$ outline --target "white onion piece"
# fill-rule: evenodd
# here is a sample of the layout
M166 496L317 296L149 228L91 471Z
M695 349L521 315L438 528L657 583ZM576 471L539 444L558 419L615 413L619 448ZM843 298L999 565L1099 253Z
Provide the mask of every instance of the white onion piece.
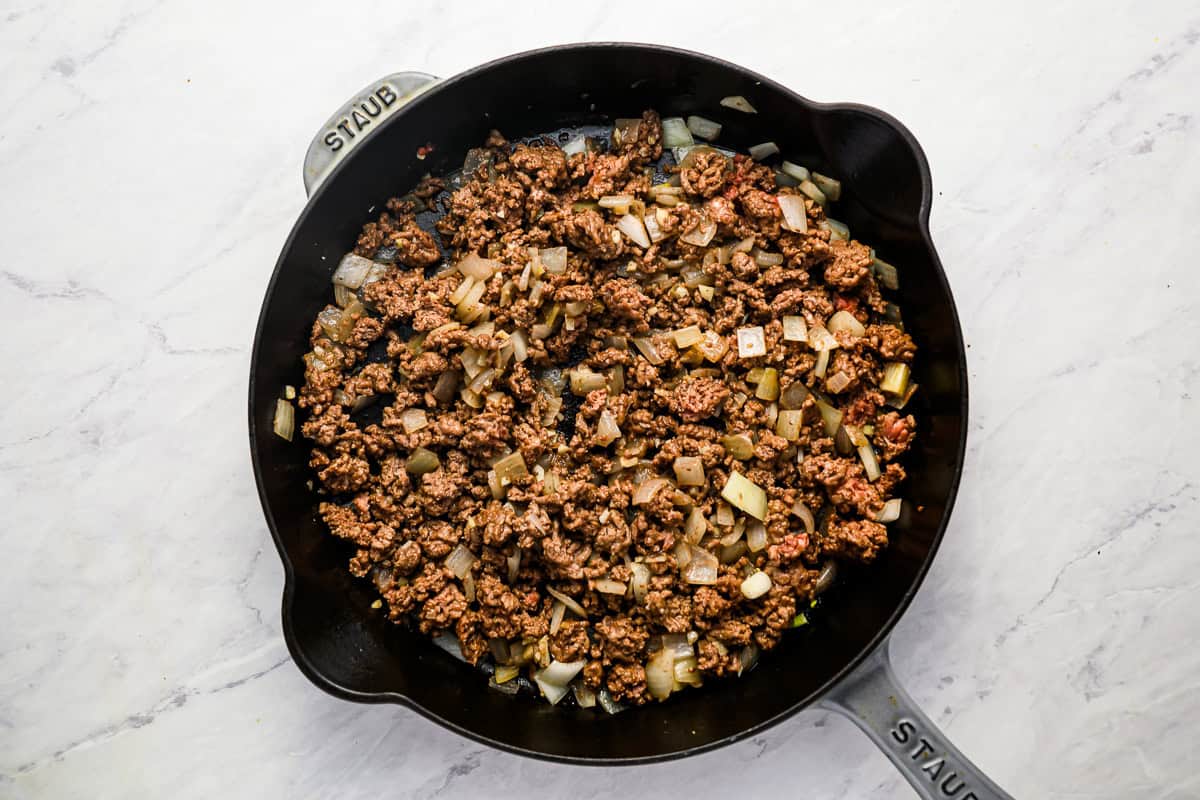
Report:
M839 371L828 378L826 382L826 387L828 391L834 394L839 394L852 382L849 376L845 372Z
M463 301L463 300L476 284L476 279L470 276L466 276L448 297L449 302L456 305Z
M767 536L765 525L761 522L756 520L747 525L746 530L746 544L750 552L758 552L764 549L767 545Z
M785 160L780 167L781 171L798 181L804 181L810 179L810 173L808 169L804 167Z
M826 227L830 230L831 236L831 240L848 240L850 237L850 232L847 225L834 219L827 217L825 221Z
M715 140L721 132L722 126L714 121L696 115L692 115L687 118L686 124L689 130L696 136L709 141Z
M426 413L423 409L411 408L403 412L401 416L401 423L406 433L411 434L423 429L428 426L428 422Z
M621 432L613 415L607 408L601 414L597 424L595 436L595 441L605 447L621 437Z
M556 600L552 606L549 628L549 634L552 635L556 634L560 628L566 609L565 605L560 601Z
M836 349L839 345L837 339L824 326L818 325L813 325L808 330L808 341L811 347L818 352Z
M876 278L881 285L891 290L899 290L898 271L894 266L876 257L873 262L873 270Z
M776 253L757 251L754 256L756 264L761 267L780 266L784 261L784 256L780 253Z
M476 562L475 556L464 545L458 544L445 559L445 565L455 576L461 580L467 576Z
M599 198L598 205L602 208L615 208L628 207L635 199L632 195L624 194L618 195L606 195Z
M839 310L829 320L827 324L828 331L835 333L845 331L856 337L861 337L866 335L866 329L853 314L846 310Z
M841 424L842 416L842 412L823 400L817 400L816 404L821 415L824 423L827 435L834 436Z
M623 704L619 703L613 699L607 689L601 689L597 694L597 701L601 708L610 715L614 715L623 711L628 707Z
M818 204L824 206L827 199L823 192L810 180L802 180L798 187L801 192Z
M881 470L874 450L870 443L867 442L857 448L861 460L868 478L872 482L878 480L881 476Z
M472 277L479 281L486 281L495 273L501 270L503 265L499 262L484 258L471 251L458 262L457 268L463 275Z
M332 283L356 290L362 286L372 268L377 264L373 261L353 253L348 253L341 260L332 277Z
M705 475L702 461L699 457L681 456L674 459L673 468L676 476L678 486L703 486L705 482Z
M707 216L703 216L700 220L697 225L679 236L679 241L699 247L706 247L712 240L717 232L718 224Z
M539 258L543 266L548 273L560 274L566 271L568 251L564 245L558 247L541 249L539 252Z
M660 701L665 700L670 694L674 686L674 658L671 651L664 649L657 652L650 658L645 667L647 689L653 698Z
M596 591L600 593L615 595L624 595L627 591L627 584L616 580L604 578L601 578L592 580L592 588Z
M741 650L738 655L739 664L738 673L739 676L745 672L753 668L758 662L760 651L756 645L750 644Z
M698 544L707 531L707 523L703 514L698 507L693 507L685 523L685 527L684 536L686 541L691 544Z
M803 501L797 500L793 506L792 510L792 514L800 518L804 525L806 532L811 535L815 530L815 519L811 511Z
M701 331L698 325L692 325L674 330L671 334L677 347L681 349L686 348L704 341L705 336Z
M525 361L528 357L528 342L525 333L520 330L515 330L510 335L510 341L512 344L514 360L518 363Z
M804 199L797 195L777 195L777 202L783 216L782 226L787 230L794 232L802 233L807 231L807 214Z
M816 377L821 378L825 376L830 360L832 350L822 350L818 352L818 357L813 372Z
M883 523L890 523L895 521L899 518L901 510L902 502L901 498L892 498L885 502L880 512L876 517L876 521Z
M732 505L759 520L765 520L767 508L767 498L764 490L737 471L732 471L721 493L722 497Z
M587 613L579 603L569 596L547 585L545 589L551 596L563 603L566 608L574 613L578 616L585 619L587 618Z
M650 240L653 243L659 242L667 238L658 221L655 214L647 214L642 221L647 232Z
M748 599L754 600L766 594L770 590L772 583L768 574L759 570L746 578L741 584L741 590L743 595Z
M648 503L658 491L670 483L667 479L660 477L652 477L644 480L637 486L633 495L632 500L633 505L642 505Z
M756 115L757 111L754 107L744 96L738 95L724 97L720 102L721 106L730 108L745 113Z
M778 411L775 429L777 435L789 441L793 442L798 440L800 430L802 426L803 411L796 409L787 409Z
M748 152L752 159L756 161L761 161L771 156L779 153L780 151L777 145L773 140L748 147Z
M547 682L539 677L540 673L534 673L534 680L544 696L551 705L555 705L563 699L570 690L567 686L562 686Z
M840 181L816 172L811 172L811 181L819 188L830 201L836 201L840 199L842 186Z
M497 684L503 684L509 682L520 674L520 667L516 665L497 665L494 671L493 678Z
M631 240L640 247L647 250L651 245L651 241L642 219L627 213L617 221L617 228Z
M760 325L755 327L739 328L736 332L739 358L747 359L766 355L766 347L764 330Z
M699 670L697 660L693 657L686 657L676 661L674 665L674 676L676 683L683 685L700 686L702 682L701 674Z
M782 317L783 338L785 341L800 342L807 342L807 327L804 318L800 316L788 315Z
M652 340L645 337L634 337L631 340L644 357L652 364L657 366L663 364L664 360L658 352Z
M295 411L291 403L286 400L278 399L273 420L273 430L275 434L289 442L293 440L295 420Z
M597 694L589 688L580 683L577 683L572 686L578 705L582 708L593 708L597 703Z
M695 585L710 585L715 584L718 578L718 567L719 563L717 557L706 549L692 545L690 549L690 558L683 570L682 577L685 582Z
M514 584L519 574L522 557L522 552L520 548L517 548L514 553L506 558L507 576L509 584Z
M683 117L662 118L662 130L663 134L662 143L664 147L672 147L689 146L694 144L694 139Z
M662 636L662 643L663 649L671 652L674 660L678 660L694 656L694 650L692 645L685 634L667 633Z
M646 597L648 590L648 584L650 577L650 570L645 564L638 562L634 562L629 565L631 573L631 585L636 602L640 604L645 602Z

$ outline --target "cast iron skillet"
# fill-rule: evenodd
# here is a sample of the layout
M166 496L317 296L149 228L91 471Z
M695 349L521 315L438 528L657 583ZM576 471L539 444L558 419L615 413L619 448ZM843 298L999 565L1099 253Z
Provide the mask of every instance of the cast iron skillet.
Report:
M645 763L700 753L753 735L814 704L844 713L864 730L924 797L990 798L1007 796L957 752L897 684L888 663L887 636L917 590L943 535L960 479L966 438L967 394L964 350L954 302L927 230L932 191L928 165L914 137L889 115L861 105L813 103L762 76L708 56L647 44L601 43L562 46L510 56L443 81L418 73L399 73L371 85L330 119L311 145L305 164L305 184L311 196L282 251L263 302L251 363L249 410L251 452L262 505L286 572L281 616L288 646L299 668L319 687L345 700L400 703L465 736L514 753L564 762L595 764ZM491 691L482 676L420 637L390 624L370 608L373 591L346 571L347 553L316 517L304 441L286 442L272 434L273 409L282 386L300 384L310 322L331 296L330 275L362 225L385 200L412 187L423 174L449 172L496 127L512 138L635 115L651 107L668 116L699 113L722 122L721 144L738 148L774 139L788 158L841 178L845 187L835 215L901 270L900 302L920 352L914 369L920 437L907 462L906 513L891 529L891 545L873 565L843 575L817 624L793 633L740 680L721 681L613 717L595 709L563 708ZM745 95L759 112L749 115L718 105L726 95ZM423 160L417 148L434 146Z

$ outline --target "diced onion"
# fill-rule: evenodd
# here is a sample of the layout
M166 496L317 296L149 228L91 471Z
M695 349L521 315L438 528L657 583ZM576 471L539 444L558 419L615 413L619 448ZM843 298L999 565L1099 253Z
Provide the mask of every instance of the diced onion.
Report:
M744 96L738 95L724 97L720 102L721 106L726 107L749 114L756 114L757 110L754 107Z
M705 359L711 362L716 363L720 361L728 351L729 344L726 338L720 334L712 330L704 331L704 336L703 341L694 346L703 355Z
M810 180L802 180L798 187L802 193L818 204L824 206L826 202L826 197L819 187Z
M606 388L607 382L605 375L594 372L588 368L580 366L569 372L570 387L573 394L583 396L598 389Z
M702 342L705 338L698 325L693 325L678 329L672 332L672 336L678 348L683 349Z
M567 268L567 260L568 252L565 246L541 249L539 252L539 258L546 272L554 274L560 274L565 272Z
M666 235L663 231L655 215L653 214L646 214L642 220L643 224L652 243L659 242L665 239Z
M780 152L779 148L774 141L768 141L756 145L750 146L748 152L752 159L756 161L761 161Z
M506 557L507 576L509 584L514 584L519 574L522 557L522 552L520 548L516 548L513 554Z
M340 308L345 308L351 304L357 297L354 290L348 288L341 284L333 284L335 304Z
M707 301L711 301L715 294L714 287L707 285L702 285L696 288L701 296Z
M679 236L679 241L699 247L706 247L713 239L717 231L718 226L717 222L706 215L701 217L697 225Z
M774 253L762 251L757 251L754 255L756 264L761 267L780 266L784 261L784 256L780 253Z
M883 523L888 523L896 521L900 515L902 504L901 498L892 498L885 502L880 512L876 517L876 521Z
M753 456L754 445L748 434L742 433L738 434L728 434L721 437L721 443L725 450L734 458L738 460L747 460Z
M850 232L848 226L841 222L827 217L825 221L826 225L831 233L831 239L838 240L848 240L850 237Z
M525 333L520 330L515 330L510 335L510 340L513 350L513 359L518 363L525 361L528 357L528 342Z
M631 576L631 585L634 597L637 603L644 603L647 595L650 576L650 570L645 564L638 562L634 562L629 565Z
M628 207L634 200L633 195L623 194L618 195L606 195L599 198L598 205L602 208L617 208Z
M874 450L869 441L857 447L857 450L864 467L868 480L875 481L881 477L881 470Z
M645 249L651 247L651 241L642 219L627 213L617 221L617 228L637 245Z
M769 576L766 572L757 571L745 579L740 586L742 594L748 599L756 599L768 593L771 587L772 583Z
M635 337L631 340L637 348L650 363L657 366L663 364L664 360L659 354L654 344L651 339L644 337Z
M880 390L884 393L900 397L904 396L908 386L910 375L910 368L908 364L900 362L890 362L884 365L883 376L880 383Z
M676 660L673 666L674 678L676 683L694 686L699 686L702 682L701 674L699 670L697 659L693 656L690 656Z
M842 412L823 400L818 399L816 403L824 423L827 435L834 436L841 424L842 416Z
M819 188L830 201L836 201L840 199L842 186L840 181L816 172L811 172L811 181Z
M680 117L662 118L662 143L664 147L670 147L689 146L694 144L694 139L684 119Z
M719 501L717 505L715 516L717 525L724 527L734 524L734 516L731 505L723 501Z
M856 337L861 337L866 335L866 329L853 314L846 310L839 310L829 320L827 324L828 331L835 333L845 331Z
M886 288L894 291L899 289L898 270L892 265L875 256L872 266L877 281Z
M626 710L627 706L618 702L613 699L607 689L601 689L597 694L597 701L601 708L610 715L614 715Z
M804 181L810 178L810 171L804 167L785 160L780 167L781 171L798 181Z
M659 490L670 483L667 479L660 477L652 477L644 480L637 486L633 495L632 500L633 505L642 505L648 503Z
M778 414L775 428L776 434L789 441L797 441L802 424L803 412L800 410L780 410Z
M759 520L765 520L767 508L767 498L764 490L737 471L732 471L720 495L731 504Z
M692 115L687 118L686 123L688 129L696 136L709 141L715 140L719 135L722 128L720 124L708 119L696 115Z
M456 371L448 370L440 375L432 391L433 395L440 405L446 405L453 397L459 381L459 375Z
M423 409L409 408L401 416L401 422L406 433L412 434L428 426L428 422L426 413Z
M277 399L273 422L273 430L276 435L290 442L293 440L295 420L295 413L293 405L285 399Z
M494 669L493 678L497 684L502 684L506 683L519 675L521 668L517 665L499 665Z
M703 486L705 482L705 475L702 461L699 457L687 456L679 456L674 460L673 467L676 477L678 486Z
M707 522L699 508L694 506L690 512L685 523L684 536L686 541L690 544L698 544L707 531Z
M592 587L595 591L606 594L619 595L624 595L627 591L627 585L623 582L611 579L602 578L592 580Z
M755 520L747 525L745 534L747 547L750 552L758 552L764 549L767 545L767 535L765 526L762 522Z
M763 375L756 388L755 395L758 399L773 401L777 400L779 396L779 389L778 370L771 367L763 368Z
M850 377L844 372L840 370L826 380L826 387L828 391L834 394L839 394L852 382Z
M553 636L557 633L561 626L566 609L565 605L560 601L556 600L552 606L551 615L549 625L549 634Z
M625 385L624 376L624 367L620 364L616 364L609 368L608 373L607 387L610 395L618 395L623 393Z
M787 315L782 317L783 338L785 341L800 342L806 342L808 337L807 332L807 327L804 318L800 316Z
M520 451L516 451L495 462L494 467L499 482L504 486L508 485L516 480L526 477L529 473L523 457Z
M808 341L811 347L818 352L836 349L839 345L837 339L824 327L820 325L813 325L808 330Z
M818 595L823 593L830 588L837 576L837 562L833 561L828 561L824 563L813 588L813 592Z
M807 214L804 199L797 194L777 195L777 202L783 216L782 226L787 230L794 232L802 233L807 231Z
M832 350L822 350L818 352L818 357L813 372L816 377L821 378L825 376L830 360Z
M808 392L807 388L800 380L791 382L782 392L779 401L782 408L790 410L800 409L808 396Z
M587 152L587 136L580 135L572 139L561 147L563 153L569 157L575 154Z
M607 409L602 411L598 421L594 440L602 446L606 446L620 438L622 434L612 413Z
M583 668L586 664L585 660L564 663L552 660L548 666L534 674L534 680L551 704L557 704L568 691L567 686Z
M747 359L766 355L766 345L764 331L761 326L736 329L738 352L740 358Z
M572 688L575 695L576 701L581 708L593 708L597 703L597 696L595 692L581 683L575 683Z
M406 470L413 474L420 475L437 470L440 466L440 461L437 455L431 451L423 447L417 447L406 461Z
M473 276L465 276L464 278L455 289L448 297L449 302L456 305L460 303L474 287L477 281Z
M445 559L445 566L460 580L464 579L470 572L477 560L475 556L462 544L458 544Z
M457 269L465 276L469 276L478 281L486 281L494 274L502 269L503 265L499 262L484 258L473 252L467 254L457 265Z
M757 664L760 654L759 648L753 644L749 644L738 653L739 666L738 671L739 676L745 672L750 670Z
M562 602L566 608L574 613L578 616L585 619L587 618L587 614L583 607L575 600L568 595L549 586L544 587L548 593L557 600Z
M704 548L692 545L690 549L690 559L683 569L682 578L687 583L695 585L711 585L717 583L719 562L716 556Z
M645 666L645 672L646 686L651 696L660 701L665 700L670 694L674 686L674 658L672 652L664 648L656 652L649 660Z
M348 253L341 260L332 277L332 283L354 290L361 288L372 268L377 264L373 261L353 253Z

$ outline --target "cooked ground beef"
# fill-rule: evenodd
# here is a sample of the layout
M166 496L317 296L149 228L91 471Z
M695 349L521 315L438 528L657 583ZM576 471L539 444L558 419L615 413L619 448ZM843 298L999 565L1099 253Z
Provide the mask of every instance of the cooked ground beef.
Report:
M696 680L739 673L758 650L772 647L816 594L820 570L831 559L867 562L887 546L887 528L877 520L904 473L899 460L915 438L916 418L902 413L915 346L879 293L871 249L838 234L821 205L805 198L807 232L787 231L777 189L773 170L744 156L698 147L665 185L651 187L652 168L662 157L662 122L652 110L622 124L618 137L569 156L547 139L512 146L496 131L468 157L470 172L449 181L429 178L363 228L354 253L377 262L357 292L344 289L313 325L300 404L322 501L318 509L333 534L354 547L349 570L377 585L391 619L430 634L454 634L468 662L491 660L507 674L569 664L580 692L603 691L619 702L644 703L684 686L662 670L664 647ZM416 215L430 209L439 212L433 233Z

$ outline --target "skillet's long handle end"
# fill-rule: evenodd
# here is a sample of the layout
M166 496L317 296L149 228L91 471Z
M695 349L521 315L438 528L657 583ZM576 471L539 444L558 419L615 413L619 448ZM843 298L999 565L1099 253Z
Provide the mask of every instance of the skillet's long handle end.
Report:
M1008 795L969 761L916 705L897 681L890 663L889 644L885 642L860 666L820 701L819 705L847 716L878 746L924 800L951 798L958 800L1013 800Z
M437 83L438 77L418 72L397 72L389 75L366 86L335 112L323 125L310 144L305 156L303 176L306 194L311 195L333 168L356 146L376 129L379 124L416 96Z

